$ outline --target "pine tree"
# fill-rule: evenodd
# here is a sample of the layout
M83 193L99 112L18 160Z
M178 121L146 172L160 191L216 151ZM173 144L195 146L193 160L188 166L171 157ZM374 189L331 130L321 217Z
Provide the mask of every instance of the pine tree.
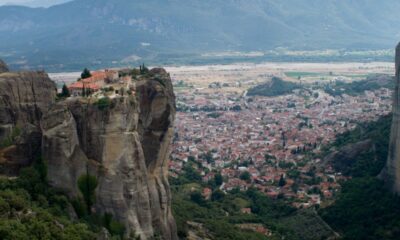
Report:
M70 93L68 88L65 83L62 88L61 96L64 97L70 97Z
M81 74L81 78L83 79L90 78L92 76L90 72L86 67Z
M149 72L149 69L145 66L144 62L140 67L140 74L145 74Z
M86 95L86 90L84 85L83 84L82 93L82 97L85 97Z
M282 187L286 185L286 181L283 176L282 174L279 181L279 186Z

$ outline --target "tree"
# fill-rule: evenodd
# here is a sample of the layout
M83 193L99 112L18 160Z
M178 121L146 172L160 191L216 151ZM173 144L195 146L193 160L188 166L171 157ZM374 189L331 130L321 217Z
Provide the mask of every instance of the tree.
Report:
M90 70L89 71L86 67L81 74L81 79L91 78L90 77L92 76Z
M222 185L223 181L223 178L221 174L219 173L217 173L214 178L215 184L218 186Z
M247 171L243 172L240 176L240 179L244 181L249 181L251 177L250 173Z
M86 95L86 91L84 83L83 85L82 92L82 96L85 97Z
M63 97L70 97L70 93L68 88L65 83L62 88L62 91L60 96Z
M149 72L149 69L145 66L144 62L140 67L140 74L145 74Z
M191 193L190 196L191 201L192 201L200 205L202 205L204 203L204 199L200 192L199 191L195 191Z
M92 176L88 174L87 174L80 176L78 180L78 187L83 196L85 202L87 207L88 212L90 213L90 210L95 201L95 188L96 190L98 184L96 176Z
M216 190L212 193L211 198L212 201L218 201L223 200L223 199L225 196L224 192L222 192L222 191L218 189L219 190Z
M124 225L114 220L112 215L108 213L105 213L103 217L103 226L108 230L111 235L116 236L120 236L122 239L125 231L125 229Z
M283 175L281 175L280 179L278 184L279 184L280 187L282 187L286 185L286 181Z

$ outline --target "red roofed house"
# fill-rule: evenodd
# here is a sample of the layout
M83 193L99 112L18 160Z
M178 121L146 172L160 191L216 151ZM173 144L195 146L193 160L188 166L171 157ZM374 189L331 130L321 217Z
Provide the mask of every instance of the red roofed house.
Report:
M106 78L107 80L109 76L113 77L108 69L105 72L101 71L92 72L91 74L92 76L88 78L83 79L70 85L68 88L72 96L78 96L82 95L83 89L89 90L89 91L93 92L97 91L106 84Z
M100 89L98 85L94 83L85 83L81 81L71 84L68 88L69 90L71 95L74 96L78 96L82 95L83 89L85 89L94 92L99 90Z

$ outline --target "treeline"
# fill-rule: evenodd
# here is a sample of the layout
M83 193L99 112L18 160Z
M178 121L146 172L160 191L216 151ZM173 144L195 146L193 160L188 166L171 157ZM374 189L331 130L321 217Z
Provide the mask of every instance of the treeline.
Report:
M394 89L394 81L392 77L387 75L371 75L373 76L368 76L365 80L349 82L337 81L333 84L329 84L324 87L324 91L332 96L340 96L344 94L354 96L362 94L366 91L371 91L376 90L382 88Z

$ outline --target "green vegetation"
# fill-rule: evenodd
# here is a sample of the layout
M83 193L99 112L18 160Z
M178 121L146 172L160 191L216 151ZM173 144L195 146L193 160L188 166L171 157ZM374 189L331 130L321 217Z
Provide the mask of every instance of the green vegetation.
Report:
M329 239L332 235L332 229L318 216L317 212L313 209L304 209L296 212L293 216L286 218L280 219L280 224L286 227L291 230L291 234L297 236L297 239L302 239L306 240L311 239Z
M100 110L104 110L112 106L112 102L110 98L108 97L104 97L102 98L101 98L95 103Z
M351 161L338 161L333 164L336 170L348 175L357 177L370 176L377 176L385 164L387 157L391 123L392 118L391 114L386 116L381 117L378 121L369 123L360 123L358 127L351 131L338 135L336 141L330 146L324 148L323 151L328 154L330 148L339 149L347 145L367 140L372 141L373 147L366 150L354 159Z
M125 232L125 228L124 225L114 220L112 215L107 213L103 215L103 226L108 230L110 234L114 236L118 236L122 238Z
M373 76L368 76L365 80L355 81L348 83L341 81L336 81L334 84L325 86L324 91L329 94L333 96L340 96L343 94L354 96L359 95L367 91L376 90L382 88L394 89L394 82L391 76L383 75L371 75Z
M190 227L188 221L200 223L210 232L214 239L228 239L232 240L249 239L282 239L282 236L289 240L306 239L322 239L322 235L318 231L323 229L322 234L332 233L315 212L301 215L304 218L300 218L296 210L287 204L282 199L274 200L269 198L264 194L255 189L251 188L244 192L234 189L228 193L224 193L218 189L217 181L219 184L222 177L216 172L215 178L208 183L202 182L200 177L194 169L195 164L189 162L184 167L184 172L176 179L170 179L173 199L172 206L178 229L178 233L181 238L185 238L188 234ZM248 230L240 229L237 224L258 224L273 232L272 236L267 236ZM212 188L211 200L206 200L201 193L203 188ZM297 231L299 225L308 228L310 232L303 234ZM242 213L242 208L250 208L252 213L248 214ZM299 219L303 221L296 224L290 224Z
M322 75L321 73L309 72L285 72L285 75L288 77L293 78L300 79L304 77L308 77L312 76L314 77Z
M122 239L125 232L124 226L113 219L112 215L108 214L101 215L95 214L88 215L86 204L79 202L82 212L76 211L79 219L71 220L75 216L76 205L77 201L70 201L66 196L52 188L47 183L47 164L39 157L32 166L21 170L18 178L14 179L0 178L0 239L10 240L19 239L25 240L58 239L64 240L77 239L96 239L96 237L103 227L107 229L115 240ZM84 198L90 201L91 205L94 201L94 197L93 193L98 181L93 177L88 175L84 175L79 178L78 184Z
M240 179L244 181L250 181L251 177L251 174L247 171L243 172L240 176Z
M21 129L18 127L14 127L10 135L5 139L1 142L0 143L0 149L3 148L9 147L9 146L13 145L17 137L21 135Z
M59 98L65 98L70 97L70 93L68 87L67 88L66 84L63 84L62 88L62 92L59 94L58 95Z
M349 75L349 77L356 78L365 78L361 80L349 82L339 81L340 80L333 81L317 82L313 84L305 84L301 85L296 83L285 81L274 76L271 81L249 89L248 94L250 96L277 96L291 93L297 89L305 89L306 90L311 89L315 90L320 89L333 96L340 96L344 94L354 96L362 94L366 91L371 91L383 88L394 89L394 82L392 76L381 74L377 74L368 76L362 75ZM302 77L312 77L323 76L318 73L295 72L288 72L286 75L293 78L302 79ZM319 97L318 91L311 94L315 98ZM288 103L288 109L296 106L292 103ZM332 78L330 74L330 79Z
M340 135L333 145L339 147L352 143L369 139L373 140L376 149L373 153L368 149L365 154L358 156L350 165L346 166L344 170L353 178L342 184L342 190L334 204L320 210L319 212L322 218L331 226L343 236L343 239L365 240L374 239L398 239L400 232L400 208L399 206L400 198L395 196L385 189L383 182L379 180L375 177L381 170L385 163L388 152L388 146L391 121L391 116L387 116L374 123L364 124L352 131Z
M320 214L322 218L343 236L343 239L357 239L361 240L386 239L398 239L400 232L400 208L399 206L400 198L393 195L385 189L382 182L373 177L366 176L354 178L343 184L340 196L332 206L320 210Z
M10 180L5 178L0 178L0 238L5 240L24 239L63 239L67 240L72 239L95 239L95 233L89 225L81 221L74 222L70 220L69 213L69 203L67 198L63 195L58 193L48 186L46 182L46 170L45 163L39 159L33 166L22 170L18 179L14 180Z
M86 67L81 74L81 79L91 78L90 77L92 76L90 70L89 71Z
M87 209L90 215L90 210L95 201L95 188L96 190L98 184L96 176L92 176L88 174L87 174L80 176L78 180L78 187L81 193L86 204Z
M222 114L218 112L213 112L208 114L207 113L207 117L211 118L215 118L215 119L220 117Z
M248 95L251 96L266 96L270 97L282 95L292 93L293 90L302 88L301 87L301 86L295 83L284 81L282 79L275 77L273 77L271 81L261 85L252 88L248 90Z
M149 70L145 65L144 63L141 65L139 70L141 75L147 74L149 71Z

